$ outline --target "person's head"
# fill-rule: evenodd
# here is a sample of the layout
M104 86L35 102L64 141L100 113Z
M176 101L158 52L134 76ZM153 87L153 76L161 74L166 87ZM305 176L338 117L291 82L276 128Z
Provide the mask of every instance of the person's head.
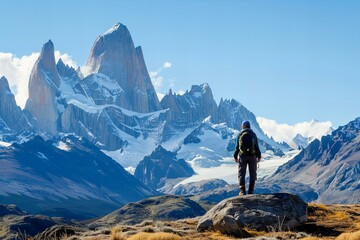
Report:
M242 129L250 128L250 122L246 120L242 122Z

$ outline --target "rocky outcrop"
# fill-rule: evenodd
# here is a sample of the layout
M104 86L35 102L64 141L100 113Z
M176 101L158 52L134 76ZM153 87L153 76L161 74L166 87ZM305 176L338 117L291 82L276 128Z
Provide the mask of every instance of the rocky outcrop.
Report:
M218 109L219 122L226 122L228 127L230 127L234 129L241 129L241 125L244 120L248 120L251 124L251 128L254 128L259 130L261 129L256 119L256 116L244 106L239 102L233 99L230 100L226 99L225 100L221 99L219 104Z
M174 179L178 178L189 177L193 175L194 173L193 169L182 159L176 159L176 153L170 152L165 149L159 145L155 150L150 156L146 156L138 165L135 171L135 177L142 181L146 185L155 189L161 188L165 183L167 179Z
M298 155L288 162L280 167L278 169L270 179L282 179L297 182L308 185L314 189L319 193L319 197L318 201L324 203L360 203L360 164L359 160L360 152L360 117L346 125L340 127L329 135L322 137L320 141L316 139L305 149L301 151Z
M224 200L215 206L204 215L199 221L197 228L200 232L208 230L212 230L219 231L225 234L241 237L245 227L249 229L260 231L288 230L299 226L307 221L307 204L294 195L283 193L276 193L278 194L262 195L251 195L239 196Z
M79 72L78 72L72 67L64 63L61 58L60 58L57 64L56 65L59 75L61 78L63 80L72 82L72 86L73 88L75 84L81 80L81 79L79 76ZM61 86L61 83L60 84Z
M169 109L167 119L167 123L170 125L169 128L182 129L188 128L200 123L206 118L211 117L214 122L218 121L217 120L217 105L213 97L211 87L206 83L199 85L193 85L190 91L187 91L185 94L181 95L174 93L170 90L164 97L161 101L161 104L164 109Z
M40 131L47 132L51 134L56 134L58 131L58 123L59 113L56 100L59 95L60 79L58 71L55 63L54 46L50 39L43 47L39 57L32 70L29 81L29 97L26 103L25 110L28 111L35 120Z
M117 224L127 224L131 225L140 223L146 220L160 221L164 220L168 221L172 221L185 218L191 218L203 215L205 211L200 205L193 201L185 197L167 195L163 196L154 197L142 200L138 202L131 203L90 224L90 227L111 226Z
M227 186L229 186L227 182L221 179L210 179L208 180L203 180L198 182L194 182L186 184L181 184L172 189L169 193L171 194L180 195L194 195L205 192L210 191Z
M101 73L116 81L123 91L119 101L118 106L141 113L145 113L160 110L161 106L158 99L145 65L142 52L140 47L135 49L130 33L125 25L118 23L102 35L97 38L92 48L88 59L87 66L91 69L92 73Z
M2 119L5 128L7 127L9 131L16 133L27 130L31 129L32 126L24 114L19 106L17 106L14 96L11 91L7 80L5 77L1 77L0 80L0 119Z

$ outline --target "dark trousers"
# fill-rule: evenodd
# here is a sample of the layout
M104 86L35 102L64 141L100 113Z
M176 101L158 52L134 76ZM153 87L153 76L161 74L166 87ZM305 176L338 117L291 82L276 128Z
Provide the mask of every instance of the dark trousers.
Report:
M257 172L256 174L257 168L257 160L255 156L240 156L239 160L238 173L239 184L241 185L245 185L245 181L246 171L247 166L249 166L250 181L250 185L254 185L257 178Z

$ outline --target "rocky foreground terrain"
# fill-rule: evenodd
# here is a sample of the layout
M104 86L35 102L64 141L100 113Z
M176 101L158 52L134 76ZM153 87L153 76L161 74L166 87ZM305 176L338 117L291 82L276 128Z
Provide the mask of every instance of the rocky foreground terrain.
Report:
M244 207L256 208L258 218L263 218L268 213L262 214L270 206L264 206L263 210L253 205L251 201L261 202L265 205L276 200L263 200L265 199L280 198L275 194L273 195L257 195L260 197L234 197L223 201L205 214L200 205L185 197L171 196L154 197L137 203L129 204L118 210L100 219L82 222L74 222L53 218L47 218L43 216L30 216L13 206L2 207L0 214L0 239L21 239L38 240L42 239L57 240L91 240L160 239L211 239L215 240L232 239L295 239L314 240L321 239L354 240L360 239L360 205L327 205L311 203L305 209L306 216L304 220L302 214L294 216L304 210L304 204L300 202L299 207L288 208L292 205L302 200L293 195L280 195L285 199L282 207L278 205L274 206L271 210L282 209L289 212L293 219L285 217L271 223L264 229L257 229L253 226L249 227L243 227L237 236L225 232L233 227L228 224L228 219L222 220L218 225L224 229L210 229L203 231L199 227L209 214L217 208L221 208L220 214L226 215L235 209L240 209ZM167 217L177 215L178 211L185 208L189 210L181 212L183 218L188 212L190 216L201 215L197 217L191 217L175 220L166 220ZM242 212L244 218L246 214L251 215L252 208ZM222 204L228 207L226 214L224 208L218 207ZM132 222L125 219L131 216L135 220ZM298 226L291 228L287 227L289 223ZM34 236L37 229L40 233ZM301 224L295 223L296 218ZM231 207L229 212L229 205L235 205ZM145 215L149 216L148 220ZM237 214L232 212L234 216Z

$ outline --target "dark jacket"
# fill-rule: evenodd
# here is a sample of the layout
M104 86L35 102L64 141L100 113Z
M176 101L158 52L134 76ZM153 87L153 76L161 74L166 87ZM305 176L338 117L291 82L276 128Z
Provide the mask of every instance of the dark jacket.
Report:
M252 129L248 128L244 128L246 129L243 129L239 135L238 135L236 148L234 154L234 158L237 159L240 151L240 145L239 147L240 141L240 137L243 132L248 132L252 134L253 134L254 139L255 143L255 155L257 158L261 158L261 153L259 148L258 141L256 134L254 133Z

